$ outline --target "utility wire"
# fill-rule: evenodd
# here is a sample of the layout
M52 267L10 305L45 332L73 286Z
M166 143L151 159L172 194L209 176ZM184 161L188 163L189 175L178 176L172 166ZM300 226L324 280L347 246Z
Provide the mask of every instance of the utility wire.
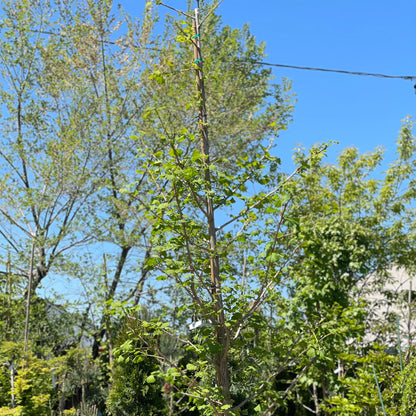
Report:
M256 65L261 65L273 67L287 68L291 69L302 70L315 71L344 74L349 75L364 76L368 76L381 78L394 79L400 79L405 80L416 81L416 75L395 75L376 73L370 73L364 72L333 69L326 68L312 67L289 65L275 63L271 63L260 61L237 61L243 64L248 63ZM71 38L71 35L66 34L57 32L59 33L48 31L38 31L32 30L33 32L37 32L42 34L54 36L61 36ZM105 44L121 47L122 46L127 46L114 41L106 40L101 41ZM140 45L133 45L131 46L150 50L163 51L158 48L144 47Z
M416 80L416 75L412 76L406 75L393 75L376 73L372 73L353 71L323 68L298 66L270 63L259 61L252 62L252 64L268 66L295 69L301 70L318 71L325 72L338 73L350 75L365 76L369 76L381 78L398 79L409 80L413 81ZM240 61L243 63L245 61Z

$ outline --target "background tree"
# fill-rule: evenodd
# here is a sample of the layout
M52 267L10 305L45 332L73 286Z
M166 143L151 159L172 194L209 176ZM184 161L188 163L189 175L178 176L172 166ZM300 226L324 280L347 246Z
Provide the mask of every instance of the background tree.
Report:
M374 304L367 304L369 294L380 293L382 302L401 303L398 299L387 299L382 289L390 278L393 267L404 267L412 274L413 232L409 226L412 214L413 184L410 179L413 175L414 141L411 122L405 119L397 144L397 158L384 174L377 172L383 160L383 149L376 149L373 153L361 154L354 148L346 149L340 153L337 165L325 165L317 159L300 176L306 191L295 207L299 220L299 231L297 236L302 244L302 249L293 264L291 284L289 288L292 316L311 338L306 341L309 346L314 344L313 338L319 334L325 342L318 344L318 356L303 380L306 385L319 386L318 390L312 390L315 401L315 410L328 399L332 404L342 396L329 397L350 383L350 392L362 406L351 401L352 413L366 412L363 402L363 396L369 401L375 387L370 362L381 364L377 369L381 379L385 368L381 365L390 366L390 358L379 359L377 354L378 348L369 344L373 340L380 344L392 346L398 342L396 315L392 324L386 318L374 315ZM363 377L362 385L371 385L365 395L362 389L358 394L355 377ZM381 412L380 403L375 400L373 412ZM387 386L391 386L390 374L386 374ZM347 400L343 398L342 403L346 404ZM362 364L355 365L356 360Z

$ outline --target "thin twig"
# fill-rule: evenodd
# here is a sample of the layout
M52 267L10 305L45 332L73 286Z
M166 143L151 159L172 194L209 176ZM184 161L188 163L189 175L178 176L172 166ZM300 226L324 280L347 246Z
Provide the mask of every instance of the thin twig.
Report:
M223 1L224 0L220 0L217 4L212 7L212 8L200 23L199 25L199 29L203 24L214 11L220 6Z
M165 4L162 2L160 2L160 6L161 5L176 12L180 14L182 14L188 17L189 18L194 19L194 17L193 16L186 13L180 10Z

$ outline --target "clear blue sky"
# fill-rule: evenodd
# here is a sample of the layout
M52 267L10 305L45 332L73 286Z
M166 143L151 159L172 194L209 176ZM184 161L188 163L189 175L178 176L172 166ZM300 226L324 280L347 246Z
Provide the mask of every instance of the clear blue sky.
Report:
M224 0L220 10L225 23L237 27L248 21L256 39L266 41L268 61L276 63L400 75L416 75L416 2L409 0L388 1L384 0L315 0L260 0L256 2L245 0ZM297 103L293 123L282 137L280 147L284 150L293 148L298 142L308 145L331 139L341 142L331 153L353 145L366 152L379 145L386 147L389 156L393 158L394 143L403 118L410 116L416 118L416 97L413 86L416 82L305 71L276 68L274 72L277 77L289 77L293 82L293 88L297 95Z
M257 40L266 42L267 61L274 63L398 75L416 75L416 2L409 0L343 0L257 0L224 0L218 10L225 24L237 28L248 22ZM416 119L416 97L413 86L416 82L296 70L292 69L274 68L276 78L287 77L293 81L293 91L298 95L293 123L279 140L279 147L287 162L289 151L299 143L308 146L321 141L336 140L341 143L331 150L329 160L334 160L334 155L343 148L354 145L363 151L368 151L379 145L386 147L389 159L393 158L394 144L403 118L410 116ZM141 12L142 4L128 0L119 0L132 14ZM163 0L167 4L182 10L186 9L186 0Z

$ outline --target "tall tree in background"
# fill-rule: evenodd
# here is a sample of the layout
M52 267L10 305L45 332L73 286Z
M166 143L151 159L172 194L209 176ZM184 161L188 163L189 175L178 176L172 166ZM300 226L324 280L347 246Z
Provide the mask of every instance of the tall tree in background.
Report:
M63 252L86 240L84 236L77 238L73 230L79 229L78 215L91 192L88 151L81 139L66 123L62 113L73 110L58 94L65 95L65 86L61 79L48 79L49 67L53 67L57 56L52 54L52 49L42 32L51 17L47 2L31 6L25 2L7 2L5 6L5 13L2 23L2 56L1 65L2 79L3 133L1 155L3 164L2 197L0 212L3 217L1 234L3 253L11 253L13 273L22 275L29 281L30 247L35 245L32 291L37 287ZM79 117L77 123L83 124Z
M292 278L289 287L292 312L287 319L294 319L296 327L303 328L306 342L316 350L316 359L301 381L306 388L309 384L315 410L325 415L322 405L328 400L341 406L346 405L347 400L339 401L341 395L330 396L350 383L352 395L361 403L375 391L374 376L364 368L372 362L380 372L379 376L386 379L387 386L392 385L384 366L398 361L385 356L372 345L372 341L391 346L398 342L396 315L388 317L387 306L393 306L395 312L404 299L398 299L398 294L392 296L386 293L385 284L390 282L397 268L404 268L412 276L414 263L413 200L415 196L413 178L415 173L413 123L409 120L404 120L397 143L397 157L385 173L378 172L385 156L382 148L361 155L357 148L347 148L340 153L336 164L325 164L318 159L300 174L300 182L305 190L293 208L299 220L298 238L302 246L291 267ZM353 371L357 378L363 377L363 386L371 383L371 388L357 391L357 380L352 382L349 376ZM385 305L383 316L375 314L375 303L369 303L370 298L378 298L378 302ZM409 316L400 318L403 328L408 324ZM404 310L411 314L410 302ZM315 338L322 338L324 342L316 343ZM306 154L300 153L300 160L304 159ZM380 405L379 401L374 400L375 406ZM354 367L353 361L361 364Z
M2 25L3 35L1 68L3 77L2 90L4 129L1 157L3 162L2 198L0 213L3 217L1 233L4 260L10 252L11 259L7 267L24 282L31 280L31 292L35 293L46 277L79 279L87 293L97 292L97 286L107 287L102 292L105 301L116 297L120 282L126 273L127 259L133 247L138 251L132 262L135 271L137 258L146 257L147 244L142 239L148 225L131 198L121 195L120 190L133 174L136 154L125 139L137 129L143 105L140 93L142 67L152 62L142 45L151 41L152 18L150 10L146 12L141 25L134 20L124 19L125 28L119 30L124 18L116 20L111 11L112 4L68 2L56 4L45 1L35 3L15 1L5 3ZM97 281L104 275L96 270L102 267L102 254L97 255L91 265L85 251L114 252L118 246L121 253L107 257L107 281ZM121 288L125 299L132 290L138 304L146 275L143 270L141 277ZM91 244L95 242L106 243L106 250ZM104 331L101 323L98 334Z

